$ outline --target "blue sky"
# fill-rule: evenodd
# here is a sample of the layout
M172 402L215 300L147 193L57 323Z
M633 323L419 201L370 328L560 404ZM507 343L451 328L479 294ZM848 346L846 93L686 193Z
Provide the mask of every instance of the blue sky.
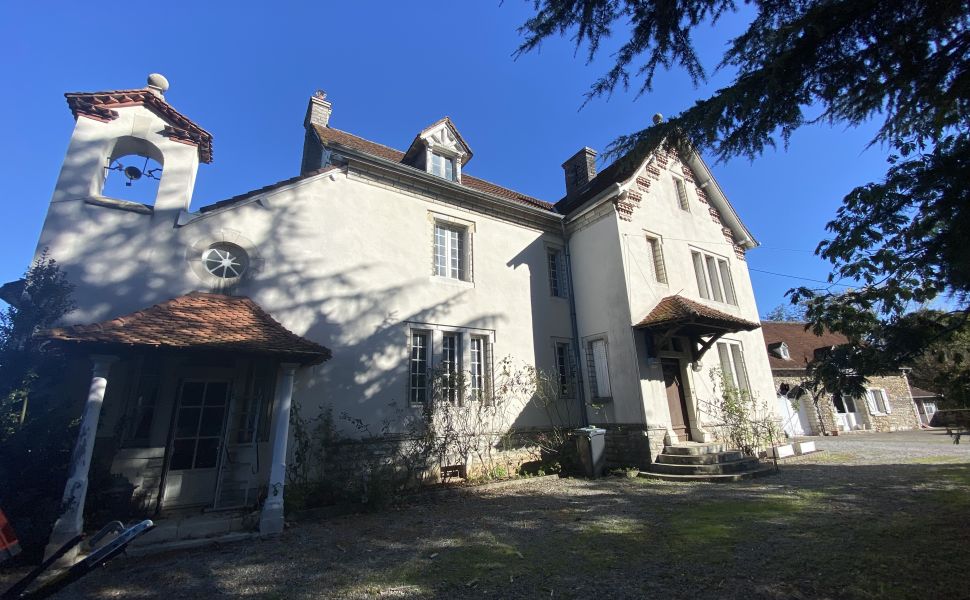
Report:
M302 145L302 122L308 97L315 89L325 89L334 107L330 125L403 150L418 131L444 115L450 115L476 154L467 172L552 202L563 196L562 162L584 145L603 151L616 136L645 127L655 112L674 115L729 81L730 72L716 74L707 85L694 89L686 75L677 70L659 75L653 92L640 97L622 92L579 108L589 84L609 66L609 48L590 66L569 40L550 40L538 51L513 61L512 55L521 40L516 28L530 15L531 0L464 2L257 2L215 3L166 2L146 10L146 5L106 5L83 11L77 3L0 2L1 112L6 119L0 144L0 178L4 234L0 240L0 283L18 277L30 261L74 123L62 93L143 87L147 73L160 71L172 82L166 100L214 134L214 163L201 166L192 204L197 207L298 174ZM752 163L743 158L712 166L716 178L762 246L747 255L761 314L784 301L784 292L805 278L825 280L829 266L811 254L847 190L883 176L885 150L865 147L876 129L812 126L795 133L788 150L771 151ZM744 27L747 14L738 14L697 35L702 56L712 70L729 38Z

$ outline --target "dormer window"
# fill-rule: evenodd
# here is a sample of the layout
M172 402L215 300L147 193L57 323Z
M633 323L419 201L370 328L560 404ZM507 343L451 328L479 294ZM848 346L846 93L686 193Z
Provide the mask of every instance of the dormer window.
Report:
M778 358L785 360L791 360L789 348L787 343L783 342L768 344L769 351L772 355Z
M446 157L436 152L431 152L431 167L429 171L432 174L445 179L452 181L455 179L454 175L455 171L453 158Z

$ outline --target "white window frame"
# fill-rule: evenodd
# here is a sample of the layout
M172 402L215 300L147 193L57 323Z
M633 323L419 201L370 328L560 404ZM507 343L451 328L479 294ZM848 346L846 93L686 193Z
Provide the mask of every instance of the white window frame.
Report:
M608 338L605 334L588 338L584 341L586 353L586 357L590 395L590 399L601 401L612 401L612 388L609 370L609 361ZM602 350L600 354L603 360L596 361L596 344L602 344Z
M553 246L546 246L546 265L549 278L550 296L558 298L568 298L568 282L566 270L564 249Z
M495 334L493 330L453 326L416 322L406 322L407 329L408 351L407 355L408 365L407 387L409 405L413 407L425 406L432 393L439 392L447 395L447 400L454 404L462 405L468 400L477 400L492 401L494 372L493 359ZM424 402L413 402L414 390L413 343L414 335L426 335L427 347L425 362ZM431 380L433 376L445 372L464 375L463 389L451 388L447 384L435 391ZM467 364L468 369L479 367L483 389L477 390L473 372L464 370ZM480 365L473 365L473 347L481 343L482 356ZM448 337L454 337L456 341L455 353L453 357L449 356Z
M658 235L645 231L645 237L651 256L651 268L654 279L657 283L668 284L668 280L663 251L663 244L662 237Z
M432 248L433 254L433 275L437 277L459 281L471 281L470 258L471 254L469 249L471 238L469 227L453 222L436 219L434 223Z
M884 388L866 388L866 401L871 413L874 415L886 415L891 414L892 410L888 393ZM881 410L875 392L878 392L881 396L884 410Z
M699 296L704 299L731 305L738 306L736 290L734 286L730 260L725 257L710 253L691 246L691 257L698 289Z
M687 193L687 188L685 179L676 175L672 175L674 186L679 208L684 211L690 213L690 205Z
M577 396L575 387L578 380L573 345L570 341L561 339L554 339L552 344L555 369L560 398L565 399L573 399Z
M427 329L411 328L408 332L407 356L408 366L408 403L412 406L425 406L429 397L429 381L431 360L433 355L433 338L432 331ZM424 356L423 361L417 361L414 353L416 336L424 336ZM423 385L416 385L416 379L423 375ZM415 366L417 362L423 362L423 367ZM415 394L416 390L423 390L423 394Z
M740 391L751 394L751 389L749 373L744 356L743 345L738 341L722 339L715 344L718 355L719 364L725 384L734 386Z
M429 165L428 172L438 177L451 181L455 181L456 166L454 157L450 157L433 150L430 153L431 164Z

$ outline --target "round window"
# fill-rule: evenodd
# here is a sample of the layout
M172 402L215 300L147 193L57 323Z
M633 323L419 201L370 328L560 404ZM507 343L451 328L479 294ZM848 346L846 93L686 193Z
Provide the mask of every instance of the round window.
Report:
M245 272L248 266L248 257L245 250L233 244L225 243L217 243L212 245L203 253L202 260L205 269L212 275L219 278L227 279L238 278Z

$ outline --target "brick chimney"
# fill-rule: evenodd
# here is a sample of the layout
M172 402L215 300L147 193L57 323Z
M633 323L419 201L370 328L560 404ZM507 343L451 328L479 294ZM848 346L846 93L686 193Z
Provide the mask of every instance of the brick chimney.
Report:
M584 147L562 164L565 176L566 197L571 198L581 191L596 175L596 151L588 147Z
M322 146L318 137L313 131L313 126L327 127L332 110L332 105L326 98L326 93L318 89L310 98L304 122L305 134L303 153L301 161L301 174L316 170L322 167L324 158Z

